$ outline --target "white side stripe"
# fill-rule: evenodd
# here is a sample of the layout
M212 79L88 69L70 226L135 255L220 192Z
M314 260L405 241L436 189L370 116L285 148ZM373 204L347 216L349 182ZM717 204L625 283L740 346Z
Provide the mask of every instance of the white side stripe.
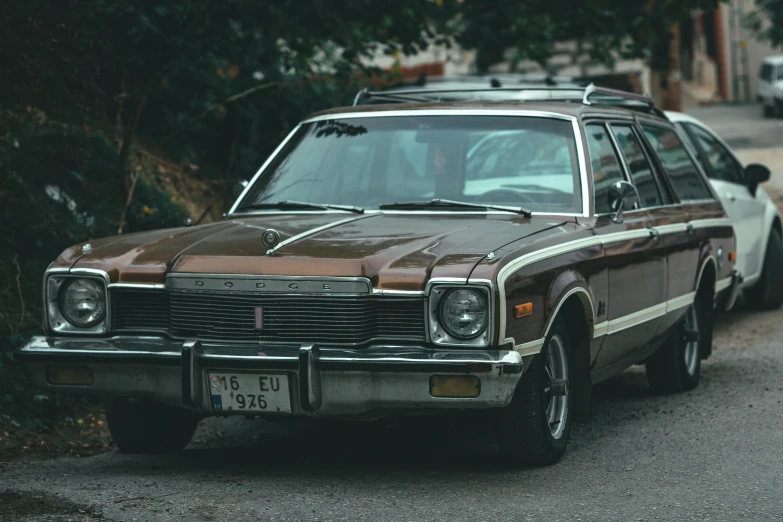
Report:
M597 338L606 335L610 335L626 329L631 328L652 320L663 316L670 312L692 305L697 292L691 292L667 301L612 320L594 324L593 338ZM515 350L519 352L522 356L538 354L543 347L545 339L541 338L530 342L515 346Z
M650 230L646 228L632 230L603 235L595 235L562 244L544 248L524 255L512 261L500 270L497 274L499 303L506 303L505 284L507 279L515 272L529 265L546 259L578 250L598 245L605 245L628 240L638 239L650 236ZM711 218L691 221L687 223L678 223L653 227L661 235L684 232L690 224L695 229L733 226L728 218ZM543 345L543 338L519 345L515 345L515 349L533 350L532 353L538 353ZM505 334L507 322L506 307L500 305L499 330L501 336ZM686 296L682 296L673 299L673 305L667 302L657 306L666 306L665 310L675 310L670 306L677 305L677 300L683 300ZM716 283L716 292L724 289L730 285L730 277L727 283L725 279ZM595 337L599 336L603 328L608 328L607 322L594 325ZM501 344L515 343L514 339L510 337L501 340Z

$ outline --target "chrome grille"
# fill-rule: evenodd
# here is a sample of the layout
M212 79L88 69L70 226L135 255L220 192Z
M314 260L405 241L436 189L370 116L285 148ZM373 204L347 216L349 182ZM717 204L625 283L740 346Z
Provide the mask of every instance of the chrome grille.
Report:
M341 345L358 345L376 339L424 341L425 335L424 298L418 297L375 296L371 295L355 296L303 295L290 296L244 293L164 291L156 292L158 304L150 309L161 310L160 306L165 306L165 322L174 337L213 340L272 341L302 343L307 342ZM144 330L143 317L136 310L139 305L127 306L123 302L151 303L153 290L124 290L116 295L112 293L113 310L122 315L127 310L133 311L132 322L123 317L113 316L113 325L127 325L133 322L135 328ZM262 329L256 329L256 308L262 308ZM149 317L150 321L162 324L162 320ZM129 291L144 295L130 296Z
M112 288L110 293L112 320L112 330L167 330L169 326L169 316L168 295L165 290L145 290Z

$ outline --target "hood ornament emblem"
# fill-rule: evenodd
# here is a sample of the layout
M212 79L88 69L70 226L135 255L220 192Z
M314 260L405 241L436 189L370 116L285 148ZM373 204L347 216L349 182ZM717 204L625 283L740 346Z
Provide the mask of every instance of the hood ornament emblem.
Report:
M268 229L263 233L262 237L262 241L268 249L272 249L280 243L280 233L273 229Z

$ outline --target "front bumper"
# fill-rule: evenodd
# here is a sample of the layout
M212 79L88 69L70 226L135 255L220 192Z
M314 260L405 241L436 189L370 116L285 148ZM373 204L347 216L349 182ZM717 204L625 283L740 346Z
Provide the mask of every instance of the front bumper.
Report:
M339 416L412 410L451 408L482 408L501 407L509 404L523 369L522 359L517 352L505 350L437 350L421 346L401 346L379 345L358 350L323 348L313 345L248 345L242 346L194 341L181 342L159 337L120 336L109 339L76 339L35 337L14 353L37 386L54 391L94 393L148 399L207 413L211 413L206 376L207 370L286 373L291 383L292 415ZM473 398L433 397L430 392L430 378L434 375L473 375L480 379L480 394ZM48 376L51 367L87 367L92 373L92 385L51 385Z

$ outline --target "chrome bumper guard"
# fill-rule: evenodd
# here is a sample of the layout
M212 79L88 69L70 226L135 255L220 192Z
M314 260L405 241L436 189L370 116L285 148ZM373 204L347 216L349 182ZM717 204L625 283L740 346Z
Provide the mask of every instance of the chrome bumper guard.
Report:
M466 409L500 407L509 404L523 369L522 357L515 351L491 349L437 350L422 346L401 346L379 345L361 349L320 348L316 345L247 345L243 346L195 341L180 342L163 338L122 336L108 339L76 339L35 337L14 353L36 385L53 391L94 393L150 399L211 414L206 375L207 370L246 372L258 371L288 374L291 385L292 414L315 416L361 415L379 411L419 410L448 408ZM480 379L480 394L472 398L434 397L430 391L430 378L434 375L473 375ZM92 373L92 385L50 384L47 374L51 366L87 366Z

